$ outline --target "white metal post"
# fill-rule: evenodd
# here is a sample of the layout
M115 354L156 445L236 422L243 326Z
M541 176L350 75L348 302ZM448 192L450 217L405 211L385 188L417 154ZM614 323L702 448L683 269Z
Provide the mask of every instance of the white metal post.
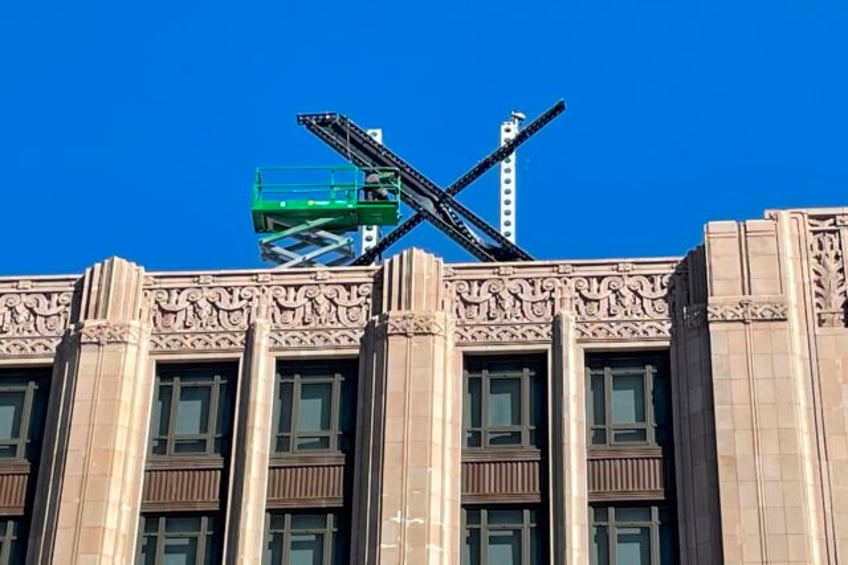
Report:
M516 162L516 154L513 152L500 163L500 233L512 243L516 242ZM513 111L510 119L501 123L501 146L503 146L518 134L520 122L526 117L521 112Z
M380 230L379 226L360 226L360 240L361 254L363 254L377 245L380 237ZM369 129L365 132L374 139L377 143L382 145L383 142L382 129Z

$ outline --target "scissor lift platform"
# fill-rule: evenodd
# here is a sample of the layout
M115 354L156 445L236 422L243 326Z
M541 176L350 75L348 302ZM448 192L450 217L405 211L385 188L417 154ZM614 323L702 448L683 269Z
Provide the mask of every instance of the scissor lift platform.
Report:
M278 263L280 267L315 266L322 257L320 264L330 265L344 264L354 257L352 234L362 225L397 225L400 219L399 210L401 189L400 178L395 169L384 167L362 168L350 165L334 167L261 167L257 169L253 189L252 215L255 233L268 234L259 241L264 257ZM335 258L327 258L327 254L336 254Z

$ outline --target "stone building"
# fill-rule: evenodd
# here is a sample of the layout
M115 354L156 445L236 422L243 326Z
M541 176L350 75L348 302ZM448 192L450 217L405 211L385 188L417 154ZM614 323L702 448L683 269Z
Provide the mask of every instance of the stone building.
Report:
M117 257L93 265L80 276L25 276L0 279L0 563L248 563L417 565L643 563L836 564L848 560L848 333L846 327L848 208L769 211L762 220L708 223L702 244L682 258L451 265L413 248L370 268L154 273Z

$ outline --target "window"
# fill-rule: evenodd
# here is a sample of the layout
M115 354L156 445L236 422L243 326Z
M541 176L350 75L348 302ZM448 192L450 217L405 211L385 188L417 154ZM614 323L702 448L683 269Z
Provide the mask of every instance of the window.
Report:
M277 388L274 417L275 431L273 438L272 451L277 454L320 452L351 452L355 428L356 380L358 365L356 361L337 361L331 362L288 363L282 361L278 365Z
M222 522L220 518L206 515L188 514L174 515L143 515L141 519L141 539L138 561L139 565L212 565L220 563L222 559L221 553L222 537L221 532Z
M465 531L461 565L544 565L547 561L545 557L545 542L542 535L544 528L539 522L541 514L537 508L526 508L505 506L488 508L473 507L463 508L463 520Z
M602 355L589 355L587 366L588 379L587 410L589 444L596 447L635 446L664 446L669 444L667 427L669 411L668 398L668 364L665 358L658 356L649 357Z
M545 374L543 360L526 358L469 358L466 362L464 385L465 390L464 413L464 449L538 448L542 443Z
M0 519L0 564L8 565L21 564L25 562L26 552L26 541L25 536L21 530L21 523L14 519Z
M625 564L630 565L670 565L676 562L672 522L669 510L663 507L634 505L616 506L597 505L591 508L592 564L597 565Z
M290 513L274 512L266 515L266 548L264 560L265 565L320 565L347 564L349 560L348 538L345 526L338 513Z
M0 462L7 460L22 460L35 461L39 458L49 390L49 379L45 371L1 370L0 375Z
M186 456L227 455L231 430L233 398L231 392L237 371L237 363L228 364L170 365L158 367L157 389L152 418L152 454L160 456Z

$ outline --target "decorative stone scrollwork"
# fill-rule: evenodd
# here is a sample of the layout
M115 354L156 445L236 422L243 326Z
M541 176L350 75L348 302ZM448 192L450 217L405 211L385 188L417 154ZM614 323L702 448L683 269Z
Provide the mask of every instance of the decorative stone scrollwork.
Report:
M35 285L30 281L18 281L14 288L7 292L0 290L0 356L33 356L52 355L69 323L70 308L73 297L73 290L49 291L34 291Z
M223 350L242 349L245 344L245 332L248 327L251 313L255 307L260 293L259 288L254 286L207 286L215 281L212 277L194 283L202 286L152 289L146 292L150 308L150 317L153 325L152 346L154 350L180 350L184 349L207 350Z
M269 336L269 341L272 349L309 348L345 348L358 347L363 333L363 329L332 329L330 330L282 330L272 331Z
M848 215L838 215L834 216L812 216L807 219L811 233L811 264L814 300L818 325L822 327L844 327L848 321L848 268L846 264L845 253L848 237Z
M735 303L717 304L711 304L706 307L707 321L712 322L742 322L749 323L755 321L777 321L786 320L788 315L786 304L781 302L763 302L751 300L741 300Z
M205 287L170 289L158 289L150 292L152 322L156 332L204 331L243 331L247 329L250 313L259 290L251 286L235 287Z
M327 284L308 284L270 287L267 291L270 297L270 309L272 328L362 328L370 316L372 287L371 283L351 284Z
M120 324L103 323L99 324L83 324L79 331L80 344L93 344L104 345L114 343L123 343L138 342L141 337L141 328L126 324Z
M436 316L429 314L419 314L411 312L400 314L384 314L381 321L386 335L399 335L408 337L412 337L418 335L445 335L446 331L445 325Z
M464 277L462 271L456 270L456 279L448 281L447 292L457 323L456 334L458 342L480 342L547 341L551 339L551 324L556 311L568 299L576 314L578 339L590 340L641 339L667 339L670 335L668 295L669 281L674 265L666 262L661 266L636 263L620 263L604 267L596 264L582 268L567 264L552 265L547 274L534 267L525 271L519 266L507 272L501 268L485 277Z

